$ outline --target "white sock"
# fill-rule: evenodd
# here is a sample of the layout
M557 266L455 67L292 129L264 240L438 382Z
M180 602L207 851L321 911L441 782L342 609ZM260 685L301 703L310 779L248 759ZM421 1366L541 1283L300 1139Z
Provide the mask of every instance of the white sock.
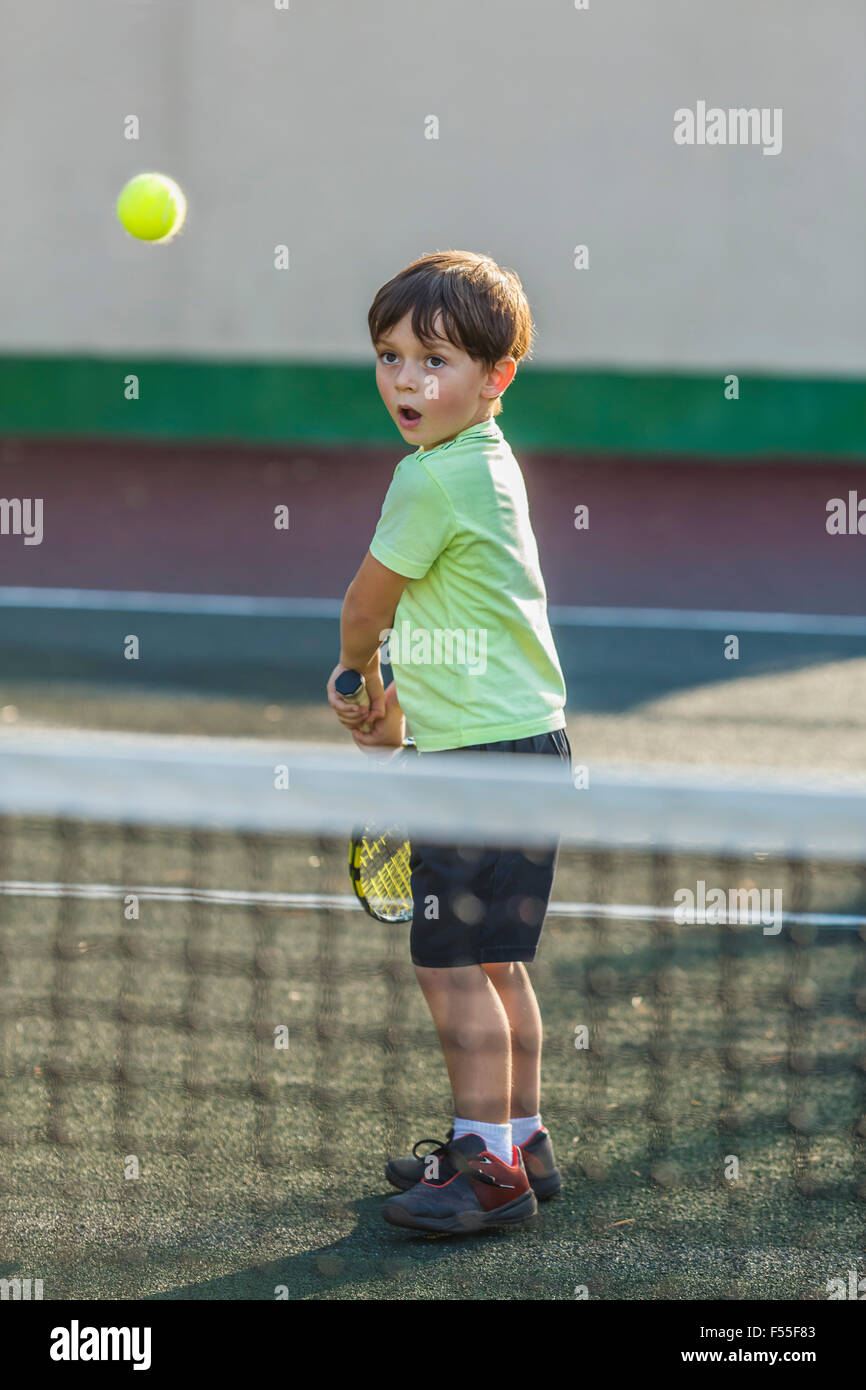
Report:
M512 1128L510 1123L500 1125L463 1119L454 1118L454 1139L458 1139L467 1134L477 1134L484 1140L486 1149L509 1165L513 1163Z
M538 1129L542 1128L542 1122L540 1114L534 1116L511 1118L514 1145L519 1146L527 1142Z

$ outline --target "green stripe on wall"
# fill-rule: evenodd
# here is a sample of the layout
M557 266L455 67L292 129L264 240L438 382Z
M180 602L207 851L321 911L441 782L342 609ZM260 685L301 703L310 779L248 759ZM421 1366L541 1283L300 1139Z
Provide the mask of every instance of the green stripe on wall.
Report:
M0 431L3 435L259 441L264 443L393 446L400 439L376 392L372 365L197 362L129 356L117 359L0 357ZM696 376L537 369L530 364L522 368L506 397L501 423L514 447L560 451L609 450L619 452L716 455L832 455L866 459L866 381L740 375L740 400L724 400L723 374ZM124 400L125 378L132 373L139 377L140 400Z

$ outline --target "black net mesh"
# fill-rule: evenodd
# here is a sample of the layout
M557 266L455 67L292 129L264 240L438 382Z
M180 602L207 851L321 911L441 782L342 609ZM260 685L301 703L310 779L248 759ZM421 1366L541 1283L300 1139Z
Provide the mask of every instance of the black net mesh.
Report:
M76 1287L85 1280L90 1242L117 1266L107 1285L132 1297L158 1289L161 1251L182 1259L191 1284L205 1262L249 1258L266 1283L302 1229L324 1292L366 1279L371 1259L398 1279L404 1254L398 1234L368 1248L360 1231L378 1229L385 1156L408 1152L414 1139L448 1128L451 1098L435 1032L412 974L406 924L375 923L354 903L346 881L347 844L339 837L211 832L8 817L0 821L0 1182L6 1240L37 1225ZM770 1250L790 1252L789 1297L814 1297L817 1254L862 1249L866 1206L866 882L860 865L757 857L563 849L537 963L531 969L545 1024L543 1111L567 1185L556 1214L525 1239L519 1264L520 1297L563 1297L562 1241L596 1252L573 1275L591 1279L594 1296L680 1298L690 1250L722 1250L705 1296L750 1297L756 1266ZM683 889L699 904L716 888L724 891L728 908L692 922L675 919ZM764 889L766 917L727 895Z

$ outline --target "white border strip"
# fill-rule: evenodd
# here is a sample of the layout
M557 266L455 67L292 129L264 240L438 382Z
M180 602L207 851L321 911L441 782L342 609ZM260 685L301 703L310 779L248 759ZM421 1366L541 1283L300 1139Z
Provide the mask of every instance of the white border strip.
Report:
M0 587L0 609L146 612L193 616L260 618L296 618L330 620L340 617L342 603L341 599L169 593L61 588ZM843 615L657 608L549 606L550 623L558 627L684 631L756 632L779 635L866 637L866 617Z
M146 612L196 616L281 618L340 618L342 600L321 598L282 598L278 597L167 593L56 588L32 588L0 587L0 609L54 609L83 611Z
M866 618L857 616L767 612L593 607L567 607L549 606L549 617L554 626L590 627L624 629L656 629L674 631L722 631L736 634L746 631L777 635L786 635L866 637Z

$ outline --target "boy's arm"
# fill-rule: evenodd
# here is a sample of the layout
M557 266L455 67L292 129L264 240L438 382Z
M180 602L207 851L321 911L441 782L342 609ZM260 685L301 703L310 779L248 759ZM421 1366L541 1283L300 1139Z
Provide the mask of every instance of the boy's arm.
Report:
M409 578L385 567L368 551L359 570L349 586L344 600L341 617L341 643L340 664L347 669L355 669L366 674L367 669L373 662L378 670L378 651L384 630L392 627L396 609Z
M353 729L364 723L369 724L385 716L386 710L380 666L379 651L383 632L392 627L397 604L410 579L382 565L368 552L358 572L347 590L341 614L341 649L339 662L328 681L328 699L343 724ZM366 708L341 700L333 687L337 677L345 669L357 670L364 675L370 700L370 707Z

